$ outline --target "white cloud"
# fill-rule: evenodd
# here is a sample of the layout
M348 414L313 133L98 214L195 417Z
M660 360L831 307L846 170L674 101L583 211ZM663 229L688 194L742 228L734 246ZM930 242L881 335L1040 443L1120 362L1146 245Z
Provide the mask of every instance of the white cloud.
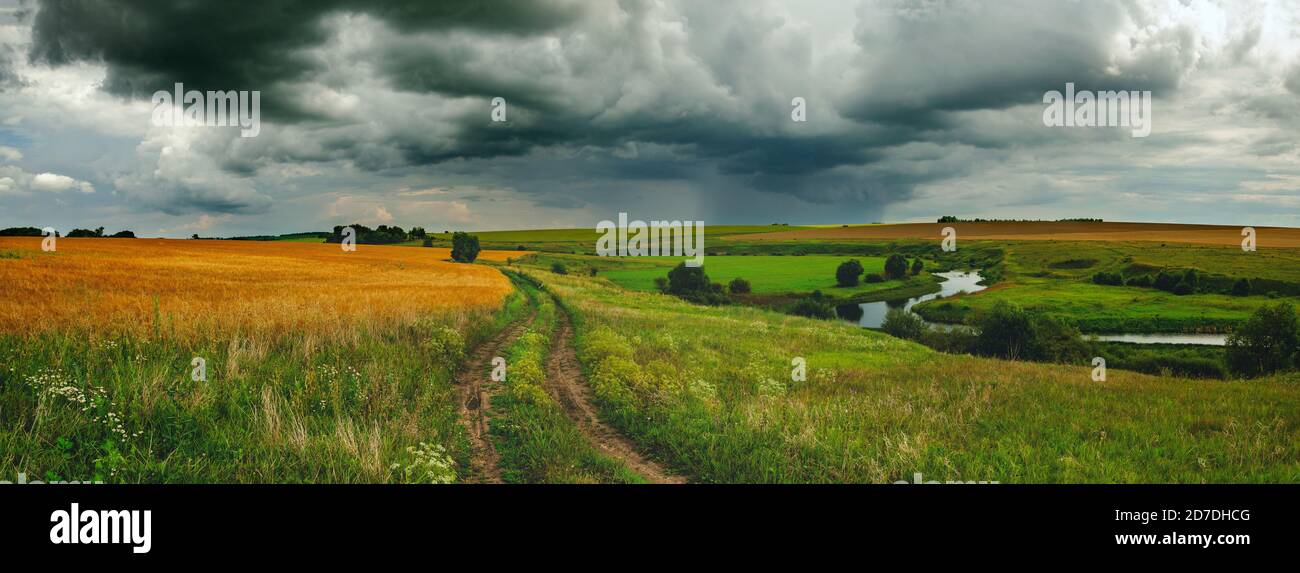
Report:
M11 162L16 162L23 159L23 154L18 150L12 147L4 146L0 145L0 160L3 160Z
M32 178L30 184L30 188L35 191L58 192L74 189L78 190L83 193L94 193L94 188L90 183L72 178L67 176L47 172L39 174Z
M94 188L89 182L58 174L46 172L34 175L16 166L8 165L0 165L0 195L17 196L25 196L31 192L58 193L65 191L74 190L84 193L94 193Z

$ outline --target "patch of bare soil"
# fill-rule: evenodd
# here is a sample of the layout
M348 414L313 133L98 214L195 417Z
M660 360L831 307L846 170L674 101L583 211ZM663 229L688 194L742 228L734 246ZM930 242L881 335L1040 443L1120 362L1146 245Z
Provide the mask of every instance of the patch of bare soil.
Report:
M573 331L568 313L560 308L557 314L557 327L548 359L545 387L548 392L564 409L591 443L606 454L622 461L632 470L653 483L686 483L685 477L673 474L657 463L639 454L633 443L612 427L600 421L593 403L592 392L583 374L573 346Z
M460 421L466 428L470 437L471 453L470 473L462 481L468 483L502 483L499 457L489 435L489 426L492 396L499 390L500 382L491 381L492 359L501 355L517 337L521 335L534 318L534 314L505 328L492 338L476 347L463 363L461 369L456 375L459 406L458 410Z

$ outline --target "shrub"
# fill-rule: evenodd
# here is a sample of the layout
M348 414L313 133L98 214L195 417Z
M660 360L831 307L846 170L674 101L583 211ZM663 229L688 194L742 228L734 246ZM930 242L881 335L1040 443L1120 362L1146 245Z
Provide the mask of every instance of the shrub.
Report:
M104 228L99 226L96 230L80 229L74 229L66 235L69 238L94 238L103 237Z
M594 266L592 266L588 268L588 276L595 277L598 273L598 269Z
M479 240L477 236L462 232L455 232L452 238L452 248L451 255L453 260L457 262L469 263L474 261L477 257L480 251Z
M679 264L668 272L668 288L667 292L678 295L707 292L709 288L710 283L703 266L695 267L686 266L684 262Z
M885 279L881 274L877 273L871 273L864 276L864 283L882 283Z
M422 243L422 247L432 247L433 245L433 241L431 237L426 236L423 240Z
M887 279L900 279L907 275L908 265L906 258L899 254L895 253L890 255L886 260L884 267L884 274Z
M1124 282L1121 274L1117 272L1108 272L1102 271L1094 274L1092 278L1093 283L1101 285L1120 286Z
M567 275L567 269L562 263L558 262L553 262L551 266L551 272L562 275Z
M1181 280L1174 288L1172 292L1176 295L1182 296L1194 294L1194 287L1185 280Z
M654 279L654 283L657 289L661 292L667 292L668 286L668 279L665 277L657 277Z
M1190 268L1185 271L1181 282L1187 283L1191 289L1191 292L1195 292L1199 289L1200 283L1200 278L1195 269L1190 269Z
M1076 326L1057 317L1046 315L1035 315L1032 320L1033 326L1033 337L1027 358L1060 363L1072 363L1085 362L1093 355L1091 345L1084 340Z
M851 259L840 264L836 271L836 278L838 286L847 287L857 286L859 280L859 276L863 274L864 270L861 264L855 259Z
M1241 278L1234 282L1231 293L1234 296L1242 297L1251 295L1252 290L1252 285L1250 280L1246 278Z
M1267 374L1292 367L1300 340L1300 326L1294 306L1287 301L1274 306L1260 308L1244 323L1227 337L1226 360L1229 370L1235 374L1250 377Z
M136 238L136 235L132 231L128 230L124 230L113 234L110 238Z
M883 331L895 337L917 341L922 339L930 329L920 316L901 308L890 308L881 326Z
M1179 282L1179 277L1175 274L1162 270L1155 279L1153 284L1156 289L1172 292Z
M1074 362L1083 360L1092 355L1093 349L1081 336L1077 327L1056 317L1034 314L1012 303L999 301L990 311L976 318L975 326L978 333L974 350L979 354L1014 360L1020 359L1059 362Z
M815 296L799 300L790 311L793 314L812 318L825 319L833 319L837 317L834 308L828 303Z
M977 353L1014 360L1023 357L1032 337L1031 316L1019 306L1005 301L998 301L989 311L977 317L975 326L979 333L976 349Z
M1126 284L1131 287L1150 288L1153 283L1152 278L1148 275L1138 275L1127 280Z
M734 294L743 294L751 292L751 284L743 278L737 277L730 282L728 286L730 292Z
M911 275L919 275L922 271L924 269L924 265L921 259L919 257L913 260L911 267Z

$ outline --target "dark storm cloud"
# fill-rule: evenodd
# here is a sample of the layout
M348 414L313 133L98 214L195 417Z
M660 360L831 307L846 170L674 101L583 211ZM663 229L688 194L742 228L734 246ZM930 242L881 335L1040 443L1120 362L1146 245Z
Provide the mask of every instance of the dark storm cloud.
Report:
M343 12L369 14L402 31L470 29L507 34L535 34L567 24L581 12L576 2L494 0L383 1L355 0L242 0L211 2L177 2L170 0L50 0L41 2L34 23L30 59L35 62L59 65L79 61L102 61L109 66L105 86L110 92L127 97L146 97L179 81L194 89L243 89L264 91L264 115L286 121L307 117L282 91L285 84L318 71L318 63L303 54L302 49L317 46L329 38L329 30L322 26L324 16Z
M106 69L103 90L139 100L178 81L193 89L261 89L264 120L271 124L256 138L243 141L207 133L170 139L152 130L140 151L141 165L119 185L136 203L169 213L268 213L287 193L275 173L319 171L375 179L455 176L460 183L519 193L539 206L600 209L660 192L703 195L698 204L718 210L745 202L747 216L762 216L755 197L821 214L873 213L923 194L927 185L968 177L998 182L1001 161L1022 160L1033 170L1036 150L1064 162L1082 145L1156 153L1177 146L1197 147L1188 130L1135 142L1121 131L1045 129L1041 121L1042 94L1071 82L1086 90L1151 90L1159 103L1158 130L1171 123L1188 74L1228 63L1246 65L1277 38L1258 24L1222 41L1220 61L1194 29L1204 2L1184 2L1181 9L1137 0L1060 1L1022 0L957 0L836 2L588 0L580 1L453 1L269 0L254 2L146 2L139 0L53 0L38 4L27 61L40 66L100 61ZM1230 109L1277 120L1295 116L1300 77L1299 64L1268 92L1239 99ZM1025 176L1007 187L1005 203L1016 201L1021 185L1068 184L1072 173L1055 178ZM1294 151L1294 137L1255 143L1256 154L1282 157ZM808 123L791 122L789 104L794 95L808 99ZM489 101L505 98L510 121L493 123Z

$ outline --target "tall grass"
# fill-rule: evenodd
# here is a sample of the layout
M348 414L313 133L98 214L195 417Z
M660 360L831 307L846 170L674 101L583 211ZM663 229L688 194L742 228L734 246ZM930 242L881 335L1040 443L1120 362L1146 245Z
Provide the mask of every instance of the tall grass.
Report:
M24 243L24 259L0 261L0 274L26 303L9 302L0 324L0 475L28 474L29 479L123 482L336 482L453 481L468 460L467 438L457 421L452 377L467 348L497 330L526 307L505 278L488 267L442 263L425 250L366 246L345 255L336 246L237 242L61 239L57 253L34 252ZM194 358L205 360L206 381L191 380Z
M1300 480L1300 381L1295 375L1244 382L1200 381L1111 370L1105 382L1093 382L1090 365L1068 366L1011 362L940 353L877 332L747 308L694 306L668 296L624 291L601 279L555 275L532 270L576 315L579 353L606 419L621 427L642 446L690 473L693 480L720 482L893 482L921 472L929 479L987 480L1005 482L1292 482ZM791 381L794 358L807 360L807 381Z
M493 399L492 433L500 456L504 481L520 483L639 483L645 481L619 461L602 453L593 446L544 388L547 361L557 323L557 308L551 296L523 278L518 283L539 308L530 328L506 350L507 374L504 390Z

